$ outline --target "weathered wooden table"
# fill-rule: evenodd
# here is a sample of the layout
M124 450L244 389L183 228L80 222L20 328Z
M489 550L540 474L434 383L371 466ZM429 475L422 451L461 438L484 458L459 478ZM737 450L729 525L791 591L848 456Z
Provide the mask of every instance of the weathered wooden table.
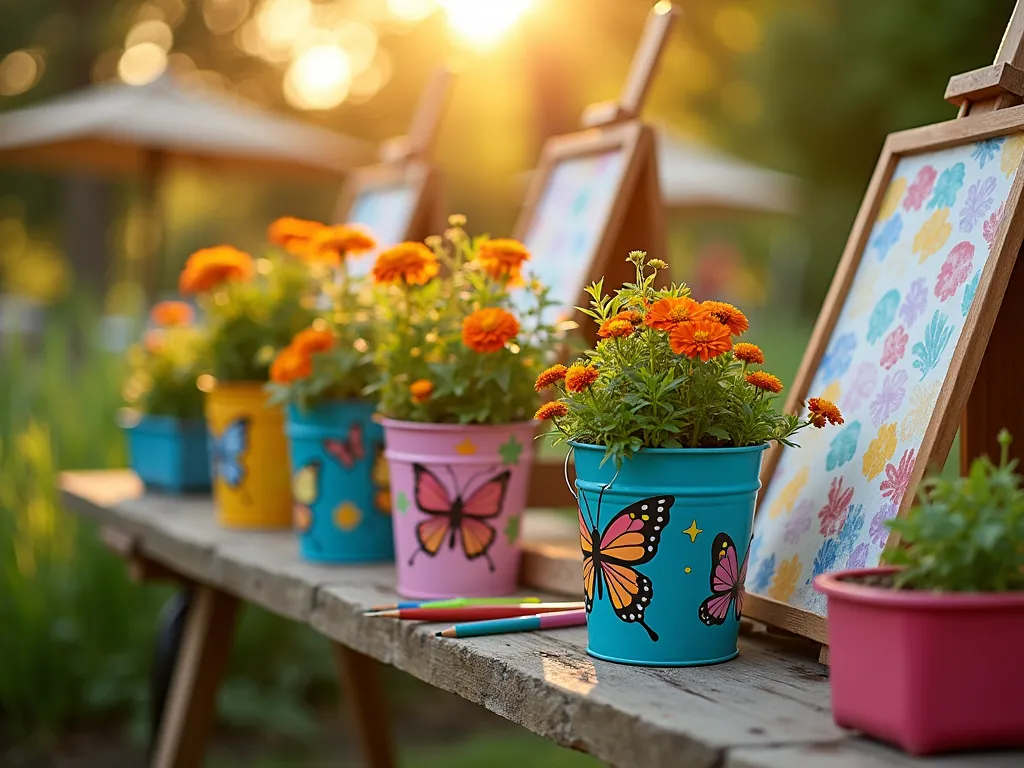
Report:
M364 617L362 612L371 605L395 601L394 578L391 567L323 567L300 561L293 534L226 531L215 523L210 499L144 495L130 472L77 472L61 476L63 498L67 507L99 523L107 542L124 555L138 576L173 578L192 585L193 598L153 760L155 767L200 766L219 682L227 660L240 599L311 627L335 641L335 657L348 689L369 765L391 765L387 724L376 675L378 662L390 664L442 689L454 692L560 745L577 749L622 768L886 768L933 765L948 768L1007 768L1024 766L1024 752L1006 752L917 760L838 728L831 720L827 671L816 660L816 649L799 641L750 631L741 638L741 655L736 661L712 667L667 670L630 667L594 660L586 655L584 628L455 640L435 638L436 626Z

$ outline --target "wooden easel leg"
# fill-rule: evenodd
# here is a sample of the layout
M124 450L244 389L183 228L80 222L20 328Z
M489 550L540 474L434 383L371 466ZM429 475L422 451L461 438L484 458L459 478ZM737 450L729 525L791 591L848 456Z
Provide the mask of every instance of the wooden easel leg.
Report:
M234 632L238 599L206 585L197 588L189 609L184 634L151 764L155 768L193 768L202 765L207 737L215 716L217 692L226 667Z
M333 651L339 678L339 684L346 687L357 737L360 742L367 765L371 768L391 768L394 764L391 746L389 721L379 673L379 662L338 643L333 643Z
M819 653L819 663L820 663L828 667L829 663L829 646L825 645L821 645Z
M1008 284L981 364L964 411L961 427L961 471L965 475L971 461L978 456L986 454L996 463L1001 452L996 438L1002 427L1008 429L1014 438L1010 450L1011 458L1024 459L1024 408L1018 407L1020 383L1024 374L1024 360L1019 353L1021 330L1024 326L1024 262L1019 254Z

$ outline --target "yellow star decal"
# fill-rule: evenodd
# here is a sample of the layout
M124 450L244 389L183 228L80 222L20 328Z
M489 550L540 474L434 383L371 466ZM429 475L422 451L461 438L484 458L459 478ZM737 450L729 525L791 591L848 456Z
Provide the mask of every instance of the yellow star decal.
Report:
M464 441L455 446L457 453L461 455L473 455L477 453L477 448L473 442L467 437Z
M689 535L691 539L691 543L694 543L698 535L704 531L698 528L697 525L696 520L693 520L690 527L688 529L684 529L682 533Z

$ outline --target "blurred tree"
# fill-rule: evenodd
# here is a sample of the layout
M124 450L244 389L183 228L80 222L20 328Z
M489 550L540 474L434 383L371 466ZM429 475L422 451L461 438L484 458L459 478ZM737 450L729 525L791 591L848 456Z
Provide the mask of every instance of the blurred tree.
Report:
M736 150L805 178L804 215L812 256L805 300L815 310L829 284L886 133L955 117L955 109L942 99L949 76L991 64L1015 0L788 0L767 16L764 43L741 63L764 103L764 119L753 123L721 120L729 142Z

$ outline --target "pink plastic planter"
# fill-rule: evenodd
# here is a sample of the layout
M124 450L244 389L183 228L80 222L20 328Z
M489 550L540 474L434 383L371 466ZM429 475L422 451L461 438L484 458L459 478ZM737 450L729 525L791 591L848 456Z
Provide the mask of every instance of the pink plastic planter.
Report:
M833 715L837 724L895 744L914 754L989 747L1024 746L1024 662L1020 659L1024 634L1024 594L939 593L883 589L845 580L895 572L894 567L837 571L815 577L815 588L827 595Z

